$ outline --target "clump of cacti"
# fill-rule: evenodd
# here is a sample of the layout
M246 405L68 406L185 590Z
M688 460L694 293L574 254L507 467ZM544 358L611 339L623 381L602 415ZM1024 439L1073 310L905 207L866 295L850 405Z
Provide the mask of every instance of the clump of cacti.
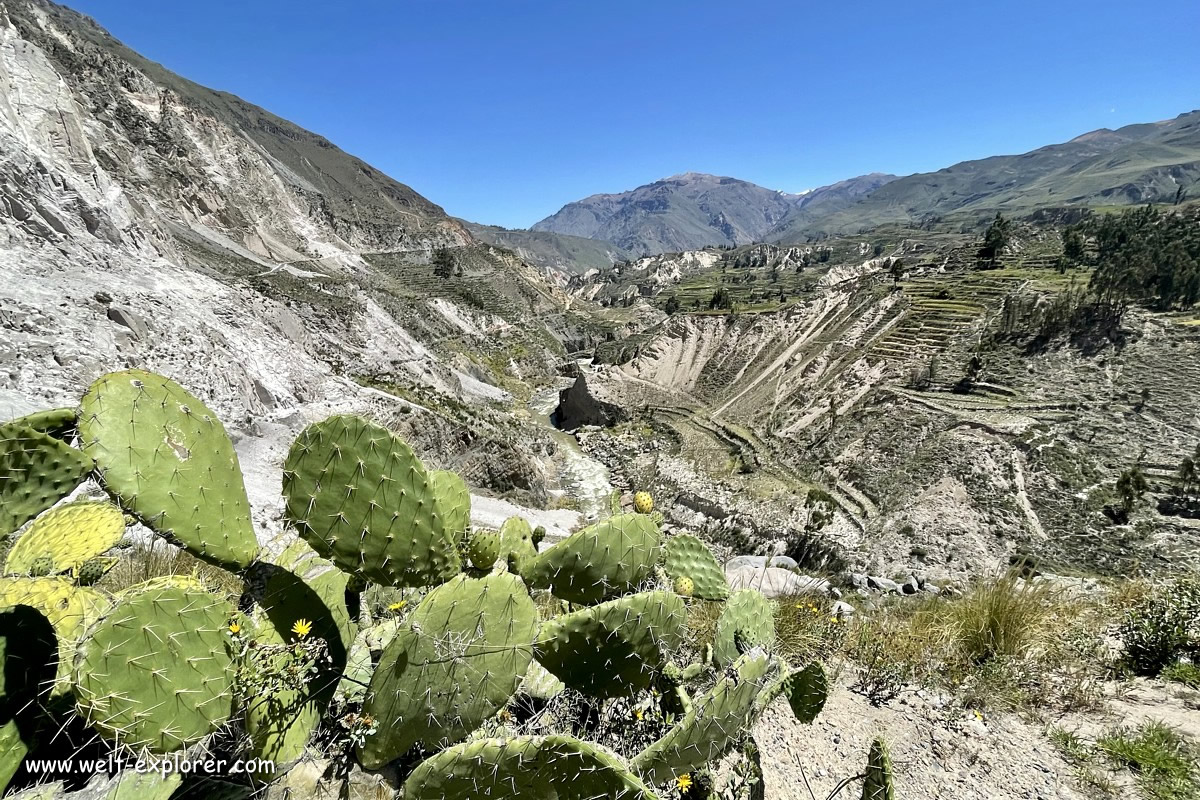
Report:
M633 514L621 511L542 549L546 531L514 516L497 531L471 528L469 490L454 472L428 469L408 445L388 429L354 416L336 416L306 427L287 454L282 480L287 534L259 551L233 446L214 413L181 387L162 376L131 370L101 377L88 389L78 409L57 410L0 426L0 467L18 465L25 488L0 483L0 526L19 531L0 582L0 609L26 608L52 632L42 683L50 714L66 709L112 750L143 750L160 754L236 740L245 752L287 764L319 741L372 769L397 764L407 800L473 796L655 799L655 788L698 774L732 751L755 752L746 739L757 716L782 694L798 720L811 722L829 691L819 664L794 670L774 650L773 604L751 589L730 595L719 565L703 541L686 533L665 537L649 494L636 493ZM239 574L246 588L239 604L188 577L156 578L113 595L96 587L121 552L106 556L134 520L207 561ZM589 742L574 738L606 715L651 715L653 735ZM714 644L700 647L685 636L689 607L722 603ZM19 755L0 760L0 792L25 753L41 745L1 725L0 741ZM117 505L91 501L58 505L92 473ZM0 710L10 701L13 688L0 684Z

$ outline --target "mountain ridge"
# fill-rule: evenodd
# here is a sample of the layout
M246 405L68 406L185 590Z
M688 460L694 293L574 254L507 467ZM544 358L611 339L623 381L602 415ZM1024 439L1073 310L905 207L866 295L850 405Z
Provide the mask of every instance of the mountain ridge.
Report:
M877 172L796 194L766 188L738 178L686 171L617 194L596 194L567 205L554 214L532 225L531 230L605 240L638 255L698 249L704 247L748 244L760 240L798 208L820 200L839 208L865 190L876 188L894 177Z

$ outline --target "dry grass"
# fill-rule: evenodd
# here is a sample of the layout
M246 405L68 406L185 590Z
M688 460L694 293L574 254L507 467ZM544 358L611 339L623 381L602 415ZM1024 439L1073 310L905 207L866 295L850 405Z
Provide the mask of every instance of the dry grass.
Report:
M1030 711L1045 707L1086 708L1098 702L1100 683L1107 671L1100 633L1110 616L1107 608L1066 596L1044 583L1031 583L1012 575L979 582L960 597L923 599L903 598L856 622L846 653L859 669L858 689L876 702L885 702L900 693L905 683L951 692L967 707Z
M119 552L119 561L104 577L99 584L100 588L114 593L157 577L177 575L196 578L209 590L236 600L242 593L245 584L237 575L203 561L185 550L158 540L136 545Z

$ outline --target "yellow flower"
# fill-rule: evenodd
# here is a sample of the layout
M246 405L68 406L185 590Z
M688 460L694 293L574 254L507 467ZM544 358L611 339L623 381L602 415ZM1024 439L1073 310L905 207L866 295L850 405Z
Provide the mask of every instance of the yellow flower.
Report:
M832 617L831 618L831 622L836 623L840 621L838 617L834 616Z
M689 774L684 774L676 777L676 785L679 790L684 791L688 790L692 786L693 782Z
M300 638L306 637L312 631L312 623L305 619L299 619L293 624L291 631Z
M635 709L634 714L637 721L642 721L644 717L644 712L640 709Z
M392 603L388 606L388 611L396 612L402 609L407 605L407 601L403 600Z
M236 622L231 622L228 627L229 631L233 634L238 634L241 630L240 624Z

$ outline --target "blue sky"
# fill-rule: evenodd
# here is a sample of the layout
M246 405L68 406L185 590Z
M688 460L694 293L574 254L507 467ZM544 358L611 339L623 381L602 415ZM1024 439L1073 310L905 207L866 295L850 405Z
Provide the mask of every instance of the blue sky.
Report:
M1061 0L1030 2L799 2L683 0L325 0L66 0L136 51L199 83L231 92L325 136L446 208L451 215L511 227L526 227L570 201L595 193L621 191L677 172L700 171L739 177L768 187L793 192L876 170L903 174L936 169L964 159L1024 151L1094 129L1167 118L1200 107L1199 2L1166 0L1150 3Z

